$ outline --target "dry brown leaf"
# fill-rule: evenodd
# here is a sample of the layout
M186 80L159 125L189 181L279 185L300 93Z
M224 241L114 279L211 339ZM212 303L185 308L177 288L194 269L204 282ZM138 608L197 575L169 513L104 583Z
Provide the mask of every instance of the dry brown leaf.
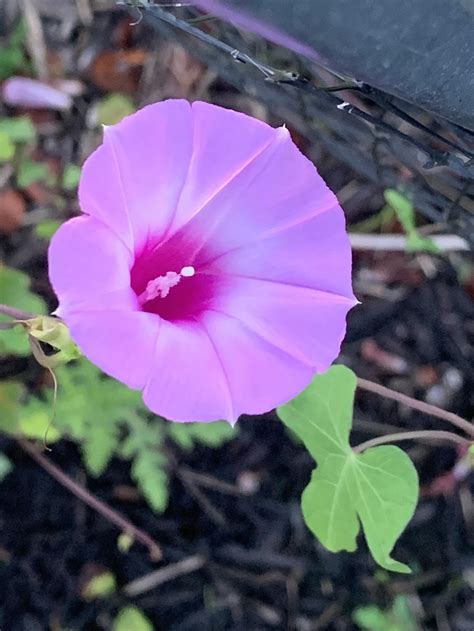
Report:
M0 191L0 232L3 234L9 235L22 226L26 207L25 201L20 193L11 189Z
M136 93L143 67L147 58L146 51L139 49L131 49L133 50L111 51L107 51L102 53L95 59L90 68L89 74L91 79L97 87L107 92L119 92L128 94L132 94Z

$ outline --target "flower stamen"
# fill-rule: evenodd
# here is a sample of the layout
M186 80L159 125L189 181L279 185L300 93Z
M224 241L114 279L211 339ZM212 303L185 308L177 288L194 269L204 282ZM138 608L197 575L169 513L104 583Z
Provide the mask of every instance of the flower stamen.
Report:
M139 303L142 305L149 301L153 300L158 297L162 298L166 298L170 292L171 288L175 287L180 282L182 278L191 277L195 275L195 268L192 266L184 266L179 273L173 271L169 271L164 275L159 276L148 282L145 291L142 292L138 298Z

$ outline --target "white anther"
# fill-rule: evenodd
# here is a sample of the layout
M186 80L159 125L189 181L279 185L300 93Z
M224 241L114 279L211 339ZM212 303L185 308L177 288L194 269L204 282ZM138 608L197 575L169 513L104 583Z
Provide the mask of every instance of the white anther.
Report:
M169 294L171 289L177 285L178 285L182 278L191 277L195 275L195 268L192 266L184 266L179 274L173 271L169 271L164 275L158 277L148 282L145 290L138 298L140 304L144 304L149 301L159 297L162 298L166 298Z
M190 277L194 276L195 272L195 268L192 266L186 266L182 268L180 272L180 276L186 277Z

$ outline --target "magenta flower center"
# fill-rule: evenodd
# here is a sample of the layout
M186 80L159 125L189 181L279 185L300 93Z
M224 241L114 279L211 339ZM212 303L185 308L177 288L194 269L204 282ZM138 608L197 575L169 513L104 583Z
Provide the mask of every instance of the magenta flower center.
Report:
M216 290L216 278L203 273L202 264L205 259L203 248L198 250L179 232L169 239L161 242L149 242L136 256L131 272L131 285L137 296L142 311L156 314L169 321L196 319L203 311L211 306Z

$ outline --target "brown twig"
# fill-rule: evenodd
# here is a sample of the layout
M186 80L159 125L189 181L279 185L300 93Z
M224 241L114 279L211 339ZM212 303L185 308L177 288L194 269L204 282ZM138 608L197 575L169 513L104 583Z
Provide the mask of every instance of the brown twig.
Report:
M99 499L82 486L78 484L48 459L30 442L22 438L18 438L17 442L20 446L33 460L53 477L57 481L90 507L131 537L146 546L149 550L152 560L157 561L162 559L162 551L159 545L145 532L136 526L118 512Z
M227 526L227 521L225 517L209 500L189 474L184 470L177 470L177 475L183 485L194 498L211 520L215 522L219 526Z
M123 589L123 593L129 597L135 597L153 589L157 586L181 576L198 570L205 565L206 559L200 555L196 555L184 559L178 562L156 570L130 582Z
M357 378L357 384L359 388L369 391L384 397L398 402L418 411L438 418L448 422L467 433L472 438L474 438L474 425L456 414L450 412L438 407L416 399L371 381L365 379Z
M37 78L42 81L46 81L49 77L47 53L46 43L41 20L37 8L32 0L22 0L23 15L27 26L27 33L26 44L36 72Z
M249 494L232 484L223 481L206 474L199 473L187 467L180 467L178 470L178 475L185 475L188 480L193 480L198 485L221 493L239 497L245 497Z
M364 442L353 448L353 452L360 453L368 449L379 445L407 440L417 440L430 441L435 440L450 441L468 448L473 442L452 432L440 430L420 430L418 431L411 431L379 436Z

